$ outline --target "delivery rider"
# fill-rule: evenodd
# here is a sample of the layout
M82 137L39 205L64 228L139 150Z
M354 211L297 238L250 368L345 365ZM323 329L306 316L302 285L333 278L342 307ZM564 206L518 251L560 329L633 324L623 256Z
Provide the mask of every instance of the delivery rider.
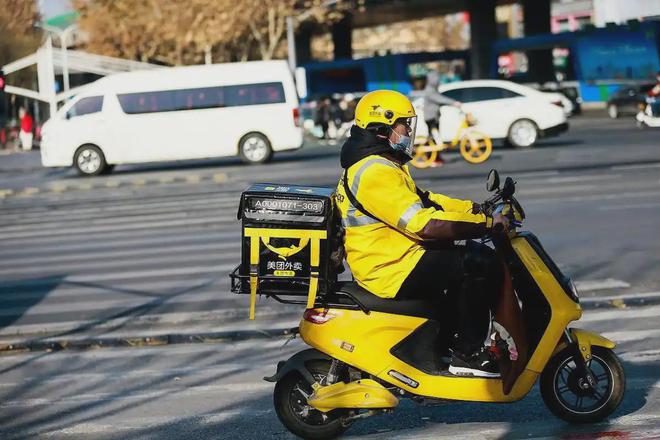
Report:
M491 248L471 241L457 246L456 241L482 237L495 226L508 229L508 220L499 214L492 218L483 215L477 203L419 190L410 175L406 163L411 159L417 119L413 106L407 97L395 91L379 90L367 94L358 103L350 137L341 149L341 164L345 171L337 189L338 206L346 232L345 243L348 264L357 282L373 294L394 300L407 299L425 299L437 306L439 321L452 331L452 355L449 371L455 374L489 377L499 377L497 366L484 346L490 322L490 312L504 276L502 266Z

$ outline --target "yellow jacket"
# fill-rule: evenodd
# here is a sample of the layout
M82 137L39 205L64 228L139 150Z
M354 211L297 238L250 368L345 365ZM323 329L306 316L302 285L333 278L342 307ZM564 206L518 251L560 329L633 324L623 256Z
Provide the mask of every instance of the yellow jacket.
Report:
M491 227L491 219L482 214L472 214L473 202L453 199L440 194L427 193L430 201L441 206L442 210L425 204L416 190L416 186L406 166L402 166L380 155L372 155L364 158L349 167L346 174L350 191L360 204L379 221L358 210L350 201L343 187L343 176L338 185L336 198L342 221L346 230L345 243L348 264L357 282L372 293L385 298L394 298L402 284L425 252L422 242L440 240L449 241L480 237Z

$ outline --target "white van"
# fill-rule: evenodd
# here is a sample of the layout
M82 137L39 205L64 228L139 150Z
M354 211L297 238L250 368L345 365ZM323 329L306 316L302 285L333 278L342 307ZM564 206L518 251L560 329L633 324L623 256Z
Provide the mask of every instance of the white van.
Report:
M95 175L111 170L114 165L122 164L206 158L238 155L247 163L263 163L270 160L274 152L301 148L303 141L303 133L298 121L298 99L291 73L285 61L257 61L253 62L166 68L117 74L99 79L62 107L43 127L41 149L42 164L47 167L74 166L82 175Z

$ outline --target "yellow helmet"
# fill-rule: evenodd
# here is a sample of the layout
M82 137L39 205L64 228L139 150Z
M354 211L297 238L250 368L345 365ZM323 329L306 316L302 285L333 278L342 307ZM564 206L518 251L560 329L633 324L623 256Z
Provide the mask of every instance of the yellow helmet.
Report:
M406 96L398 92L389 90L378 90L369 93L362 97L356 106L355 117L355 124L362 129L388 127L387 135L379 135L387 138L387 141L394 151L404 154L407 161L413 157L413 148L415 136L417 117L412 104ZM395 125L396 121L404 124L407 133L402 134Z
M364 95L357 104L355 112L355 124L359 127L365 129L372 123L377 124L393 125L396 120L400 118L411 118L416 116L413 106L409 99L404 95L398 92L389 90L377 90Z

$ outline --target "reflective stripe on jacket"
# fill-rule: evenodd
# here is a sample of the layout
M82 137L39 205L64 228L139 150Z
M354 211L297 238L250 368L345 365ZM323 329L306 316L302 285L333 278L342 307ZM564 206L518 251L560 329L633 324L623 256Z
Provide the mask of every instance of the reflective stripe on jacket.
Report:
M429 193L429 199L443 208L425 207L416 190L416 186L407 168L378 155L371 155L352 165L347 171L348 186L353 195L364 208L379 220L370 217L353 206L346 195L341 179L337 188L337 203L346 232L345 243L348 264L357 282L372 293L389 299L395 296L403 282L425 252L421 242L438 239L453 240L473 238L483 235L490 226L490 220L482 214L472 214L472 202L450 198L444 195Z

